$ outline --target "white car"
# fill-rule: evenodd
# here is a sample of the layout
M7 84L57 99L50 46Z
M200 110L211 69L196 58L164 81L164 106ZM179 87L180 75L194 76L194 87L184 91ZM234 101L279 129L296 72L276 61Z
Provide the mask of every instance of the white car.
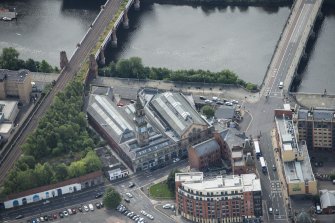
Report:
M231 102L225 102L225 105L229 106L233 106L233 103Z
M211 104L213 102L210 100L206 99L205 102L207 104Z
M69 215L67 210L64 210L63 213L66 218L68 215Z
M239 104L240 103L236 100L231 100L231 103L235 104Z
M142 209L140 213L144 215L145 216L147 216L147 213L143 210Z
M133 196L131 193L127 192L126 195L130 198L134 197Z
M94 211L94 207L93 204L90 204L88 205L90 210L93 211Z
M5 21L11 21L13 19L8 17L6 17L1 18Z
M152 220L155 218L150 214L148 214L147 217Z
M171 208L171 204L166 204L162 206L164 207L162 208L166 209L170 209Z
M90 211L89 210L89 209L85 204L83 207L86 212Z

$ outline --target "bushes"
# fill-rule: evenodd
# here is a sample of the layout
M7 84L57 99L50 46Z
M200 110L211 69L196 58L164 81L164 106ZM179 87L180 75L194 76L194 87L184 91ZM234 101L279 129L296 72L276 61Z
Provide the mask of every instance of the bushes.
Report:
M129 59L123 59L119 60L116 64L112 62L106 67L99 69L99 75L104 76L127 78L146 79L146 78L156 80L166 80L182 82L191 82L214 83L229 84L236 85L240 85L250 90L257 90L257 85L251 83L247 83L239 78L234 72L227 69L219 72L215 72L200 70L181 70L173 71L166 68L162 68L146 67L143 66L141 58L136 57L132 57Z
M4 48L2 51L2 55L0 55L0 68L3 69L16 70L23 69L27 69L32 72L41 72L46 73L59 72L59 69L56 67L54 68L44 60L43 59L40 63L39 61L34 61L34 60L30 58L26 61L19 59L19 54L14 48L10 47L11 48Z

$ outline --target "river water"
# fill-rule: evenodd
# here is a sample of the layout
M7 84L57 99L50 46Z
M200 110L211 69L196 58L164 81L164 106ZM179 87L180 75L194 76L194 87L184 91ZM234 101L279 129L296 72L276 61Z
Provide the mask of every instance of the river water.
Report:
M204 7L151 4L144 5L142 1L140 12L130 11L130 30L119 29L118 36L118 49L109 48L106 55L108 60L138 56L142 58L145 65L178 69L202 69L216 71L227 69L233 70L244 80L259 84L261 83L283 27L289 14L289 7ZM0 21L0 49L11 46L16 48L20 53L23 59L32 58L38 60L45 59L53 65L59 65L59 51L66 50L69 58L75 48L76 43L80 41L95 18L103 1L57 0L8 0L0 2L0 7L15 7L20 14L18 21L8 22ZM332 92L332 84L335 80L333 73L335 64L332 59L335 55L333 36L335 36L335 21L334 10L328 10L310 57L309 63L304 72L303 80L299 91L308 92L319 92L327 88L327 92Z
M83 3L74 5L60 0L16 0L14 1L0 1L0 7L12 8L16 8L19 15L17 22L13 21L9 22L0 21L0 49L7 47L13 47L18 50L22 59L32 58L36 60L40 60L44 59L54 66L59 66L59 52L65 50L69 59L78 42L82 39L90 25L94 20L100 9L99 3L87 5Z

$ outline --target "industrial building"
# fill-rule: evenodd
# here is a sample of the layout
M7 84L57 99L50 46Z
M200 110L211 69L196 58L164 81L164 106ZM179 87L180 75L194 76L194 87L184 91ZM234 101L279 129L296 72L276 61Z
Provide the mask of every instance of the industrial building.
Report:
M116 101L112 88L97 87L92 89L87 108L87 113L89 122L109 144L111 147L119 156L134 172L162 167L172 162L176 158L183 158L187 157L187 150L189 146L206 140L213 136L214 128L196 112L193 100L180 93L168 92L160 92L156 89L143 89L138 93L136 101L127 105L122 105Z
M313 173L307 148L306 141L303 140L299 141L298 140L296 132L297 132L293 122L293 114L292 110L288 108L275 110L276 135L278 150L281 158L288 194L291 195L307 194L316 195L317 193L317 182Z
M262 192L260 179L257 179L256 174L243 174L239 176L232 175L224 177L220 176L210 179L204 179L202 172L190 172L186 173L176 173L175 177L176 189L176 200L177 212L187 219L193 222L211 223L232 222L241 222L245 219L251 219L262 216Z

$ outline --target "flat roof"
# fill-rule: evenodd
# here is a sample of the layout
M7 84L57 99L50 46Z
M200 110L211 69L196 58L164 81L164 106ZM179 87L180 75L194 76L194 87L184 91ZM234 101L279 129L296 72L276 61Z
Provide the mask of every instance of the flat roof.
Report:
M189 172L187 173L176 173L175 175L175 179L176 183L178 181L186 182L193 181L202 181L203 179L203 172Z
M6 79L12 81L22 82L24 81L26 77L30 72L29 70L24 70L24 69L17 71L4 69L0 69L0 80L4 80Z
M12 113L15 109L16 106L16 109L18 105L18 101L12 101L4 100L0 100L0 113L1 111L4 115L4 117L7 121L8 120Z
M0 134L8 134L12 128L13 124L11 123L3 123L1 124L0 125Z
M302 143L298 145L302 150L302 151L304 158L302 161L297 161L283 162L284 168L284 172L288 183L300 182L311 181L315 181L315 179L309 157L306 144Z

